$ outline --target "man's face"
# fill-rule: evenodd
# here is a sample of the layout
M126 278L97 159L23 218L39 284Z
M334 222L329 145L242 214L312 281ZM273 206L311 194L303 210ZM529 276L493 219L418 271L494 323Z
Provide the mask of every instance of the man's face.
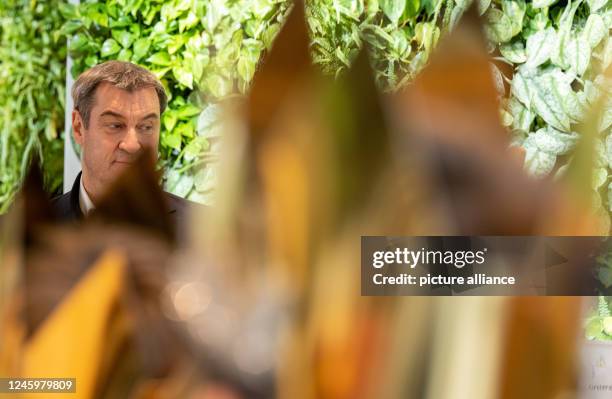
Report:
M153 157L157 157L157 153L160 128L160 109L158 97L154 88L150 87L137 90L131 92L117 88L108 83L102 83L96 89L87 129L80 113L75 110L72 115L73 129L75 140L82 148L83 183L90 196L99 197L120 173L139 157L144 150L148 149Z

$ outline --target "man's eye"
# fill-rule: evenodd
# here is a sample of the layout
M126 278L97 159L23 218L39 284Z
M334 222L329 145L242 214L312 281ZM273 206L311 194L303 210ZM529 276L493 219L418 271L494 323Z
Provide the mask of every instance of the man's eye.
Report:
M107 125L109 128L114 129L119 129L121 128L121 124L117 123L111 123Z
M145 125L147 126L142 126L141 125L140 130L146 132L151 132L153 130L153 126L149 125Z

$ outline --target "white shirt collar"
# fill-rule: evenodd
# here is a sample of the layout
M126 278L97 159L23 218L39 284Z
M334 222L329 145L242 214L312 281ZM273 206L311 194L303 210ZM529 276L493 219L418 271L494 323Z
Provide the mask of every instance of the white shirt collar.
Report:
M84 187L82 178L81 176L80 183L79 198L79 202L80 208L84 216L87 216L95 207Z

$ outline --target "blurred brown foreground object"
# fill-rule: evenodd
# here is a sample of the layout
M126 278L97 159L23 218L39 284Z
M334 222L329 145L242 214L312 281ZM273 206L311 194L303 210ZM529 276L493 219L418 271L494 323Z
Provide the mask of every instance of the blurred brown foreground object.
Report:
M195 215L189 239L181 242L167 219L156 173L144 163L121 178L92 217L80 226L57 226L34 171L24 188L26 214L23 240L14 244L26 251L17 279L1 277L0 284L14 286L10 296L0 292L3 343L0 353L0 374L33 377L24 373L76 373L79 398L310 399L462 399L575 397L579 298L407 297L363 297L360 291L360 235L581 235L602 233L579 190L589 181L593 140L586 124L582 153L570 167L565 181L533 180L524 173L498 120L498 108L478 16L473 10L441 44L426 68L406 90L384 96L377 93L365 48L351 69L336 82L323 77L311 66L303 5L298 1L256 76L243 115L233 114L222 159L233 161L221 172L215 218ZM58 357L64 363L54 371L51 366Z
M459 310L467 300L430 300L416 301L359 297L359 280L355 273L359 249L354 237L361 235L439 234L492 235L598 234L600 230L585 206L568 195L563 182L535 181L526 175L510 150L507 135L498 120L498 106L478 19L473 12L439 47L429 65L405 91L384 99L391 113L376 113L382 107L370 104L379 97L369 91L367 74L357 72L364 66L359 60L338 85L349 82L343 91L354 96L333 95L333 102L320 101L330 93L315 72L296 66L303 84L288 80L282 90L265 92L267 96L281 95L286 101L268 99L265 104L279 104L275 110L267 109L268 127L262 135L262 123L251 126L255 162L263 192L248 192L244 203L259 202L266 213L268 240L272 265L287 265L291 283L307 285L294 287L309 294L293 331L293 342L279 381L281 398L344 398L375 397L487 398L501 395L506 386L525 385L511 370L521 369L532 374L549 388L543 397L537 389L527 398L556 397L575 388L576 330L579 324L578 299L569 299L562 318L541 314L543 335L555 343L553 351L562 351L568 362L542 372L528 356L517 356L507 361L505 340L529 347L537 343L534 336L512 335L523 327L510 310L524 306L511 300L498 302L490 298L471 298L473 310L501 314L494 324L483 318L445 318L444 331L471 331L473 335L428 334L442 326L424 320L415 331L397 324L405 312L416 319L428 308L430 317ZM274 52L305 53L304 40L295 39L293 48L274 47L263 69L290 56ZM249 110L258 109L262 87L254 85ZM294 242L299 244L306 259L287 255ZM574 325L574 334L557 334L558 325ZM406 338L399 347L394 346L393 332L402 331ZM454 378L445 371L448 361L463 378ZM555 299L535 298L531 301L542 304L556 304ZM351 129L342 130L344 120L354 121ZM474 352L460 351L472 341ZM357 199L359 207L350 207L350 199ZM302 265L306 265L308 278L304 281ZM381 153L385 159L381 164L376 161ZM354 186L363 188L346 195ZM351 141L361 145L359 149L350 146ZM435 389L439 385L447 384L446 390ZM368 103L366 114L359 106ZM372 146L368 134L377 138ZM350 210L350 217L338 217ZM484 362L476 361L480 352Z

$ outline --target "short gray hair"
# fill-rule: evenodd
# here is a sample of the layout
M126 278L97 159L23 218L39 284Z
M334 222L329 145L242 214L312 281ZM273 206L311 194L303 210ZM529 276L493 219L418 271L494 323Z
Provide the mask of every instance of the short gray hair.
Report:
M150 87L154 88L158 96L160 108L160 115L164 111L167 105L167 96L164 87L154 74L142 67L129 62L112 60L99 64L82 73L77 79L72 88L72 95L74 107L81 115L85 128L89 126L89 120L94 101L95 90L100 83L106 82L118 88L129 91Z

